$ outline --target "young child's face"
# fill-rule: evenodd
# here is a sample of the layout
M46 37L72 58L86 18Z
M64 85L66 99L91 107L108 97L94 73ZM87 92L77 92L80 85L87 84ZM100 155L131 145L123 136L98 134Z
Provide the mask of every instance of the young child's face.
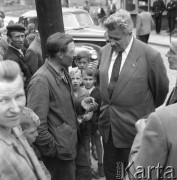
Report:
M80 59L80 60L76 62L76 64L81 71L87 68L87 67L89 63L89 62L87 58L84 58Z
M84 73L83 82L86 89L91 89L93 87L96 80L95 79L93 76L89 76L85 74Z
M81 73L79 72L77 73L75 73L75 74L71 76L72 84L74 90L79 88L82 82L82 80Z
M25 136L27 140L30 145L35 141L37 136L38 136L37 127L38 126L33 125L31 126L30 127L28 130L25 130Z

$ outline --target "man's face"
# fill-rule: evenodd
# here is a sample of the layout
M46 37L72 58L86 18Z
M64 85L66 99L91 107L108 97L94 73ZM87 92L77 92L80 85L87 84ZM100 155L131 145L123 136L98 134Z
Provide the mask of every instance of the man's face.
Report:
M130 41L130 36L124 33L123 32L121 29L117 28L116 29L111 31L109 29L107 32L107 36L112 47L114 51L118 53L119 52L124 51L128 45Z
M173 70L177 70L177 53L175 52L170 48L171 49L167 52L166 56L168 57L169 67L169 68Z
M19 125L21 117L21 112L25 105L26 101L23 84L22 78L19 74L16 79L12 82L2 81L0 81L0 126L6 128L6 129L10 129Z
M68 67L72 65L73 58L75 55L75 46L74 42L72 42L68 44L68 48L66 52L64 53L63 54L63 58L61 60L60 64L64 67Z
M83 82L86 89L90 89L94 86L95 80L96 79L92 76L89 76L85 74L83 78Z
M76 73L73 75L71 77L73 89L78 89L80 86L82 82L81 73L79 72L77 73Z
M86 69L88 67L89 63L88 58L83 58L79 60L76 62L76 64L81 71Z
M11 32L11 36L13 36L9 39L11 40L11 45L18 49L22 49L23 45L24 47L25 34L22 32Z

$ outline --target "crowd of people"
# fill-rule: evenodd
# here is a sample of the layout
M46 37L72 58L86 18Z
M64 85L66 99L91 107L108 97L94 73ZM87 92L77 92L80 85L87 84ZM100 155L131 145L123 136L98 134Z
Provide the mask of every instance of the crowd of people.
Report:
M46 43L47 57L43 59L41 50L40 35L35 29L34 24L30 24L27 31L21 24L11 24L7 26L7 40L1 38L6 44L6 48L2 50L0 65L0 180L43 180L47 179L45 172L41 165L41 161L50 173L51 180L92 180L92 178L106 177L106 180L126 179L130 180L141 179L150 175L152 180L172 178L174 174L166 173L169 167L177 171L176 153L177 143L176 136L177 116L176 111L177 91L175 86L167 102L167 106L156 111L166 100L169 89L169 81L161 54L146 43L138 39L144 34L139 34L137 38L133 36L133 23L130 13L122 8L111 14L102 24L106 30L105 37L108 43L101 49L100 58L92 62L90 53L85 50L79 51L76 55L74 39L69 34L57 32L49 36ZM167 54L170 69L177 70L177 31L173 31L170 48ZM91 150L94 158L98 160L98 172L93 171L91 156ZM153 168L149 175L148 166ZM73 59L76 67L72 67ZM156 174L158 167L162 169ZM142 167L143 172L138 168ZM144 14L149 18L149 14Z

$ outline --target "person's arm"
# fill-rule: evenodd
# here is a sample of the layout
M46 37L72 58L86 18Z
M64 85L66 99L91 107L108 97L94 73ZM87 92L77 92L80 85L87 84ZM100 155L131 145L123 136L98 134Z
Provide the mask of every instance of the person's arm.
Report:
M154 103L155 107L156 108L163 104L165 100L169 90L169 78L168 80L166 69L164 65L163 60L159 52L157 55L153 57L152 56L146 57L148 58L149 66L150 66L149 69L148 77L149 79L149 85L154 99Z
M31 109L38 115L41 122L40 121L40 125L38 128L38 135L36 139L36 143L41 153L46 156L54 157L56 154L56 143L54 138L51 134L48 129L48 123L49 103L50 105L49 98L49 93L48 84L41 79L38 80L30 83L28 89L28 93L27 98L28 96L27 103L27 107L29 107Z
M36 53L31 50L27 50L25 57L25 61L29 66L30 70L32 74L33 75L38 69L38 58Z
M136 25L136 36L138 39L139 34L140 35L141 21L139 14L137 14Z
M139 172L141 167L144 171L144 174L147 178L148 174L148 166L153 168L154 167L159 167L157 166L163 167L166 161L168 154L168 149L166 139L166 133L164 132L164 128L158 116L156 116L153 112L148 118L146 126L144 130L145 131L140 132L140 137L142 133L142 138L138 139L140 144L138 150L134 151L133 147L134 145L132 147L130 154L130 162L131 162L127 168L127 173L130 178L138 179L138 170ZM158 179L157 174L157 170L155 169L150 172L151 177L153 180ZM139 177L143 174L139 173Z

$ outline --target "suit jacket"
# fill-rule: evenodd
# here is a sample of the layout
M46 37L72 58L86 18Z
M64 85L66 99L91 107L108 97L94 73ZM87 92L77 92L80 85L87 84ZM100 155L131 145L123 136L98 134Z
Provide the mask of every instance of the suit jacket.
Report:
M173 104L177 102L177 86L175 87L174 87L167 101L166 105L168 105Z
M106 15L106 14L103 8L101 8L100 13L97 14L97 16L99 19L105 17Z
M25 61L29 67L30 71L32 75L43 65L43 61L42 52L40 39L37 36L30 45L25 55Z
M165 173L170 170L169 167L172 167L175 172L177 172L177 165L176 161L177 157L176 151L177 147L177 136L176 132L177 126L177 115L176 111L177 107L177 103L166 107L152 114L148 117L146 126L144 131L138 133L135 139L131 150L130 157L130 162L127 170L129 174L134 175L138 170L138 166L145 168L145 176L147 177L148 170L148 166L151 167L156 167L161 166L160 177L165 180L168 179ZM151 171L151 180L161 179L157 177L157 169ZM131 177L130 179L132 179L132 175ZM167 174L170 175L170 173ZM136 179L138 178L133 178Z
M3 130L4 129L0 129L0 179L3 180L47 180L47 179L44 172L41 167L33 151L26 140L22 135L22 134L21 130L17 127L16 127L12 129L12 135L10 136L6 134Z
M167 12L167 18L174 17L174 19L177 15L177 2L175 1L171 2L173 3L170 2L168 3L166 8Z
M154 22L152 18L151 13L143 11L141 13L137 14L136 27L136 35L139 36L150 34L151 31L154 25Z
M111 126L113 141L114 145L118 148L130 148L136 133L135 130L135 122L139 119L151 113L157 107L163 104L164 101L168 92L168 88L169 82L164 64L162 59L160 53L153 49L148 45L134 38L132 46L122 69L117 83L114 89L111 100L108 93L108 71L111 59L112 49L109 43L102 50L100 68L100 90L101 94L102 102L100 110L100 115L98 124L100 132L102 135L104 140L107 142L109 135L110 128Z
M163 0L158 0L154 1L153 5L153 9L152 9L154 13L154 17L161 17L163 12L164 12L165 8L165 4L164 4Z
M10 46L9 46L5 53L4 52L3 60L10 60L14 61L18 63L20 67L22 72L23 72L24 77L26 78L25 83L25 89L27 88L27 84L28 78L31 78L31 74L27 65L28 64L25 64L24 60L24 56L25 52L23 50L23 54L22 54L17 50L14 48Z

